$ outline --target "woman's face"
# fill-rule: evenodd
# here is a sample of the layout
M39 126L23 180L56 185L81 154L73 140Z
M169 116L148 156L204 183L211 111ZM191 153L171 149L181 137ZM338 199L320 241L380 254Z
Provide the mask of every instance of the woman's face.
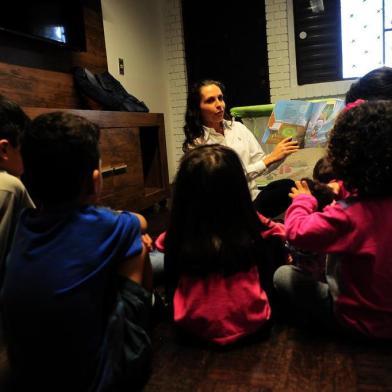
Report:
M209 127L213 127L221 123L224 117L225 105L222 92L220 88L214 84L201 87L200 92L200 106L201 114L203 125Z

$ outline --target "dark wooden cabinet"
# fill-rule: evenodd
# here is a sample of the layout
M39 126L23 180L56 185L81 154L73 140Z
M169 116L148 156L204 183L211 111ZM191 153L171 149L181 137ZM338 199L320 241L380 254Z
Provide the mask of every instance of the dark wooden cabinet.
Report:
M170 191L169 187L164 122L163 114L151 113L137 113L84 110L36 108L24 107L25 112L32 118L40 114L61 110L83 116L98 125L101 130L100 144L104 182L103 191L101 197L101 204L117 209L130 210L140 210L162 201L169 197Z

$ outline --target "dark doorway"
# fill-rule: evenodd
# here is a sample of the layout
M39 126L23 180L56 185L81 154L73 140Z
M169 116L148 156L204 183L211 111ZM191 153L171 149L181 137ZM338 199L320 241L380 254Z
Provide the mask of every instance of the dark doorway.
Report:
M186 59L189 85L200 79L215 79L224 83L227 89L225 100L228 108L239 106L257 105L270 102L269 80L266 35L265 0L244 0L237 2L202 0L182 0L183 21Z

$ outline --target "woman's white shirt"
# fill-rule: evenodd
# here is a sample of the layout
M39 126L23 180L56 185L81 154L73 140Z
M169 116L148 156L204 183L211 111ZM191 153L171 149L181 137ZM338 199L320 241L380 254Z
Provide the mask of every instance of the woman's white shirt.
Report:
M220 144L232 148L239 156L243 164L252 198L253 201L260 191L257 187L255 179L267 171L267 168L263 159L267 156L253 134L246 126L239 122L233 121L228 121L224 120L224 135L221 134L215 131L215 129L204 126L204 138L200 138L196 139L195 144Z

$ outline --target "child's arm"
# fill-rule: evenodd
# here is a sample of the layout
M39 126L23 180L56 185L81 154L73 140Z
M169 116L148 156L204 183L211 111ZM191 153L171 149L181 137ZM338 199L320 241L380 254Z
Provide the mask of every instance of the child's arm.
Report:
M142 242L146 247L149 252L152 251L153 247L153 242L150 236L147 232L148 224L146 219L140 214L133 212L132 212L138 219L140 224L140 228L142 235Z
M135 232L135 241L137 236L140 236L142 248L140 253L125 258L118 267L118 272L123 276L143 286L147 290L152 291L152 269L149 257L149 253L152 249L152 238L145 232L148 226L147 221L142 215L134 212L128 212L125 214L131 214L133 217Z
M139 221L140 225L140 229L142 234L146 233L148 226L147 220L140 214L135 212L129 211L128 212L136 216ZM117 210L118 213L120 213L123 211L121 210Z
M263 224L268 228L260 233L263 238L269 238L267 237L273 236L278 237L284 240L286 239L285 230L284 224L277 222L274 221L257 212L259 218L262 223Z
M353 239L355 232L348 216L344 210L340 205L328 206L321 212L316 212L317 208L317 200L311 195L308 187L305 181L297 181L296 186L289 195L293 200L292 205L288 208L285 219L285 225L287 240L293 245L301 249L325 253L347 251L354 242Z
M138 213L132 212L138 219L140 223L141 232L144 234L145 233L146 233L148 226L147 220L142 215Z
M147 234L142 234L142 242L149 252L151 252L153 249L153 241L149 234L145 233Z
M142 250L139 254L128 258L119 264L118 273L123 276L139 284L149 291L152 291L152 269L150 260L148 256L148 251L147 247L143 243Z

